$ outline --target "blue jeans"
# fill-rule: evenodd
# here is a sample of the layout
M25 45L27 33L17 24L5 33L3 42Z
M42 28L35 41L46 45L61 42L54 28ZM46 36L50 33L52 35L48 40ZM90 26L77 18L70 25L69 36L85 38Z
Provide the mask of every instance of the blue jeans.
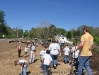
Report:
M40 68L42 68L43 70L44 65L42 63Z
M48 75L48 70L49 66L43 64L43 75Z
M79 60L78 71L77 75L81 75L82 73L82 68L85 67L87 74L88 75L92 75L91 70L89 64L89 63L91 56L84 56L86 57L82 56L79 56Z
M58 55L51 55L52 59L52 69L55 65L56 67Z
M68 55L64 55L64 63L67 63L69 60Z
M61 43L61 47L64 48L64 43Z
M22 71L21 75L27 75L27 72L26 72L28 65L28 63L26 63L25 67L22 67Z

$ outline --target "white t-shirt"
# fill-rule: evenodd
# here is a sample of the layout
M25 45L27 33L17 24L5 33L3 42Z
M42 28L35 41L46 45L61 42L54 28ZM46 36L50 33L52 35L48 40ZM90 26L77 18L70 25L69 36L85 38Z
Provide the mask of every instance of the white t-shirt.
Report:
M27 62L29 61L22 59L18 61L20 62L18 63L23 64L25 61L25 63L29 63Z
M67 47L66 47L62 50L64 51L64 55L69 55L70 49Z
M51 43L49 46L50 54L54 55L58 55L59 54L58 50L60 50L60 45L59 47L58 43Z
M42 50L40 53L41 59L43 58L44 54L46 54L46 50Z
M74 50L78 48L78 46L74 46L74 48L73 46L71 52L73 53L72 57L74 58L78 58L79 54L80 51L78 49L74 54Z
M62 37L61 42L61 43L65 43L64 39Z
M44 63L42 64L47 65L49 66L51 61L52 61L52 56L51 58L50 54L44 54L43 59L44 57Z
M25 50L23 51L27 52L29 48L25 47Z
M35 44L34 46L33 43L30 47L31 52L32 51L36 50Z

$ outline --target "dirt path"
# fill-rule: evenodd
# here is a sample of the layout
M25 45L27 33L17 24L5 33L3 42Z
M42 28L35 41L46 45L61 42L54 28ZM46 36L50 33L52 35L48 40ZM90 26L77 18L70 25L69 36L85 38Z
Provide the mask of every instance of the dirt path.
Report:
M1 50L0 55L0 75L19 75L20 73L20 66L18 65L19 66L14 66L14 60L19 59L24 59L29 60L29 57L30 51L29 50L27 55L28 57L26 58L24 58L23 54L24 56L24 44L22 44L23 48L22 46L22 57L20 58L17 57L17 50L16 46L18 43L17 42L13 43L11 43L5 42L7 43L0 42L0 48L1 48L0 52ZM28 75L43 75L43 73L41 72L43 72L40 67L40 63L41 65L39 58L39 54L41 50L41 46L39 45L37 48L36 55L36 59L35 57L36 61L36 62L32 64L29 64L28 69L27 68ZM71 68L69 64L65 64L62 62L58 62L59 66L58 64L57 69L55 69L52 71L52 75L68 75L68 73L69 73Z

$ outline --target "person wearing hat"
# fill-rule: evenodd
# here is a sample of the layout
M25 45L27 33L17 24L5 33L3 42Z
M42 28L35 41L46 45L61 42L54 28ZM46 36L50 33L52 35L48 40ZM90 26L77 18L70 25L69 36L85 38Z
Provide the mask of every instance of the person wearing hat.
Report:
M35 56L36 48L33 41L32 41L30 45L30 61L29 59L30 63L33 63L35 59Z
M28 61L23 59L19 60L15 60L14 63L15 66L18 65L22 66L21 67L21 75L27 75L26 71L28 66Z

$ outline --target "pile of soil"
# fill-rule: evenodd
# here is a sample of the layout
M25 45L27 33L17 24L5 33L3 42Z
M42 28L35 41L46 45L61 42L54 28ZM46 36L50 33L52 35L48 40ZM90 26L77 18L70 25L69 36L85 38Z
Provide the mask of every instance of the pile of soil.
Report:
M93 70L94 75L99 75L99 53L97 53L93 52L93 55L90 62L91 69Z

